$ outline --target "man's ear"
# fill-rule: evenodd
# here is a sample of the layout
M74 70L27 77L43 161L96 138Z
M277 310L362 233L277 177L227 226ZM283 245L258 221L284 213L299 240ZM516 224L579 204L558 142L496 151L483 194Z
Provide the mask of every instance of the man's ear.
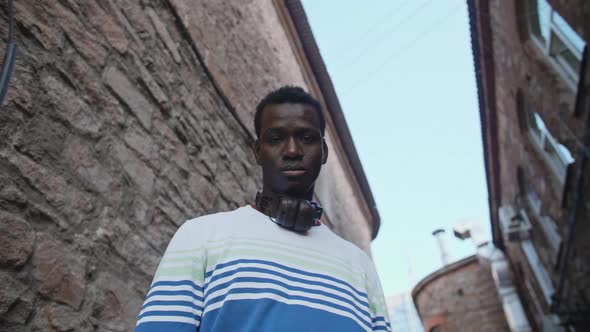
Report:
M261 165L260 150L260 141L257 139L254 144L254 151L256 162L259 165Z
M322 164L325 164L327 162L328 154L328 147L326 143L325 139L321 139L323 140L323 149L324 151L322 160Z

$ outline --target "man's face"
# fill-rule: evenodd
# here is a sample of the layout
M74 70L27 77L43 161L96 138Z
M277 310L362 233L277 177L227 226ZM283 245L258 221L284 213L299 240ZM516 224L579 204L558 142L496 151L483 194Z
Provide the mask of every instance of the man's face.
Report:
M256 143L256 157L258 164L262 166L263 174L263 191L292 196L299 198L312 199L315 180L318 176L322 165L327 161L327 147L321 134L319 114L311 105L292 103L267 105L263 110L261 116L260 140Z

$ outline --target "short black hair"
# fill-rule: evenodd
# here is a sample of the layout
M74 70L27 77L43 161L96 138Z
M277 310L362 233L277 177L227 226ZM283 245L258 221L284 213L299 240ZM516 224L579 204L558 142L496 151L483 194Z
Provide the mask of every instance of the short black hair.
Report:
M287 103L293 103L304 104L312 106L318 113L320 121L320 130L323 138L325 131L326 123L320 102L300 87L287 85L268 93L258 104L256 108L256 112L254 118L254 125L256 134L258 138L260 137L261 125L261 117L262 111L266 106Z

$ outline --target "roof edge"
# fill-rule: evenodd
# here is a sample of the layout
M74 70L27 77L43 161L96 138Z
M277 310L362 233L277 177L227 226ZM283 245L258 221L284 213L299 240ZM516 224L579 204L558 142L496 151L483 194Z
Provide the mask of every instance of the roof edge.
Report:
M477 255L472 255L452 263L448 264L426 276L415 285L411 292L412 298L415 304L417 295L429 284L439 278L449 273L459 269L474 262L478 262Z
M471 41L478 98L485 169L488 192L488 201L493 243L498 247L503 248L503 243L497 215L497 211L501 202L499 165L498 154L497 119L495 97L495 85L493 51L492 43L489 0L467 0Z
M371 190L358 155L331 79L321 55L310 26L302 4L300 0L285 0L284 4L293 22L296 31L302 44L303 50L322 93L339 138L350 163L355 177L363 195L372 218L371 222L372 230L372 239L375 240L380 228L380 216Z

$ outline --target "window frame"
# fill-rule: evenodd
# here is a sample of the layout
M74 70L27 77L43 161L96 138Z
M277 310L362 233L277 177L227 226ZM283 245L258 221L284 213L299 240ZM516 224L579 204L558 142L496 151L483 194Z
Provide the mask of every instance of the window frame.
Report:
M552 217L543 213L542 201L537 193L525 177L524 170L521 166L517 168L518 197L524 197L526 208L517 203L517 208L521 209L521 214L528 222L532 229L532 224L527 214L526 215L527 208L533 212L532 216L535 221L540 227L540 231L548 243L551 253L548 264L557 267L562 243L562 238L559 232L559 227ZM527 240L531 240L530 236Z
M582 64L584 46L589 44L580 37L577 33L557 11L545 0L527 0L527 8L527 21L530 38L537 48L549 62L572 90L576 91L580 75L579 68L578 72L559 54L553 54L552 48L555 43L554 38L557 38L578 61ZM571 39L562 29L559 25L559 23L565 24L583 44L580 51ZM549 11L547 18L548 22L544 22L538 14L539 12L538 7L539 1L545 1ZM546 37L543 33L543 26L546 25L548 30Z
M542 231L547 241L552 252L551 259L551 263L553 266L557 266L560 247L562 242L562 238L559 232L558 226L556 222L551 217L547 215L539 216L539 222L541 226Z
M533 104L529 102L528 96L519 88L515 95L515 106L519 124L520 133L524 136L526 141L531 141L533 153L539 156L547 169L552 173L551 180L560 191L563 206L567 193L567 183L573 165L577 162L571 151L557 139L553 135L543 120L542 116L537 112Z
M537 252L535 246L531 240L527 240L521 241L520 245L523 252L526 258L526 260L534 275L538 285L542 292L544 300L546 301L546 304L550 306L552 302L552 296L555 292L555 288L547 270L544 265Z
M565 185L569 165L576 161L569 149L559 142L551 133L539 113L532 109L532 106L527 103L527 101L523 101L521 112L525 112L524 117L526 120L526 132L538 153L543 159L562 187Z

